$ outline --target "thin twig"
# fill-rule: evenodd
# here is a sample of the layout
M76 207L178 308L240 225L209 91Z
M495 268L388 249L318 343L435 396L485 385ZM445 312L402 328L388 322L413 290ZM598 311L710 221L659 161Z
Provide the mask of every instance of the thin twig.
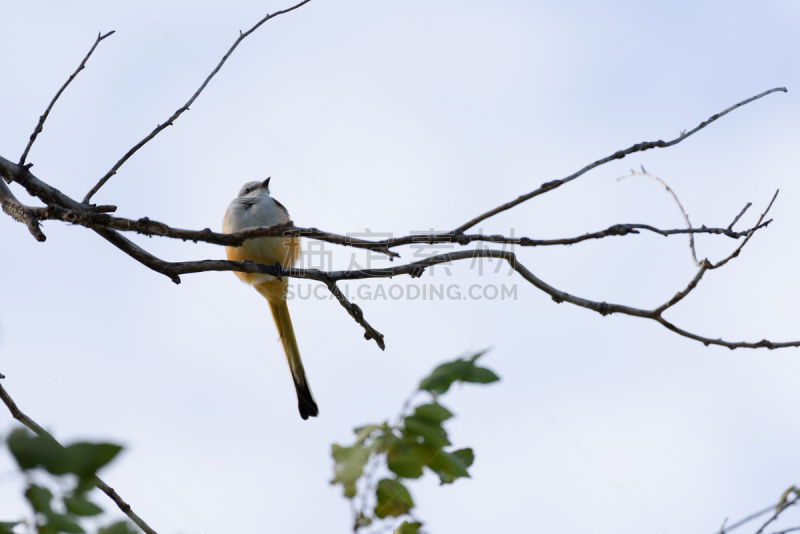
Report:
M733 221L727 228L728 230L732 230L733 227L745 213L752 205L752 203L748 202L744 207L741 212L737 215Z
M669 142L659 141L639 143L624 150L620 150L611 155L596 161L567 177L542 184L539 188L514 200L490 210L455 229L454 233L461 233L490 217L514 207L530 199L554 189L579 177L590 170L616 159L621 159L630 154L656 148L666 148L679 143L723 116L740 107L775 92L787 92L786 87L774 88L742 101L711 117L687 133L683 133L677 138Z
M725 534L761 516L776 509L776 505L771 505L740 520L724 529L719 532L719 534Z
M56 94L45 111L40 117L38 123L30 137L29 141L19 161L20 166L24 165L29 152L38 135L43 129L43 125L55 103L62 93L78 74L82 70L85 68L86 63L100 42L114 33L116 31L111 31L105 34L98 33L98 37L85 57L76 70L63 85Z
M246 32L240 32L239 36L227 52L222 58L216 67L206 78L198 89L187 102L174 113L167 121L162 124L157 125L155 129L132 148L110 169L86 195L82 202L87 205L92 197L118 170L130 157L163 130L174 123L194 102L212 79L218 72L243 39L247 37L267 21L279 15L287 13L299 8L312 0L304 0L290 8L267 15Z
M666 303L658 307L655 311L659 315L682 300L694 289L695 289L705 273L709 268L711 264L705 259L700 263L700 268L694 277L683 291L678 292L675 296Z
M114 489L109 486L99 477L95 476L93 481L97 487L112 499L122 512L126 514L133 522L147 534L158 534L132 510L130 505L124 501ZM21 411L0 382L0 397L9 410L12 416L39 436L45 437L50 439L58 445L63 447L55 438L29 417ZM1 373L0 378L5 378Z
M773 516L768 519L759 529L755 534L762 534L766 528L768 526L776 520L785 510L794 505L795 505L800 497L797 496L792 500L776 507Z
M687 213L673 190L662 180L658 177L647 172L642 164L641 168L641 172L632 170L630 174L617 178L618 181L631 176L639 175L648 177L662 185L671 196L677 205L682 215L688 229L693 229ZM693 233L689 233L689 244L693 261L695 265L699 267L700 263L697 258Z

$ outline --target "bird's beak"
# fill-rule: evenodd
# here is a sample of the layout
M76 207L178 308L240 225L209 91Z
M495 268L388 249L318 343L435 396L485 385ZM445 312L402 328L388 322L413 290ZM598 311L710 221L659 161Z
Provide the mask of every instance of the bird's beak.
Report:
M268 177L264 182L263 181L259 187L259 188L264 189L268 189L269 184L271 177Z

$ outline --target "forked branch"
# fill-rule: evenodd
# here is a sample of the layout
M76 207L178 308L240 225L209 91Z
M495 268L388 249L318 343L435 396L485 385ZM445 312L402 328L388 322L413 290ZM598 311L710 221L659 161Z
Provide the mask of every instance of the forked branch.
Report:
M379 339L370 333L375 330L366 322L360 309L354 315L351 305L343 296L336 286L336 282L364 279L389 278L404 275L419 278L428 267L462 260L480 258L492 258L504 260L527 281L550 296L557 303L565 302L597 312L604 316L615 313L653 320L677 334L700 342L707 346L718 345L731 349L742 348L769 348L800 347L800 341L774 342L763 340L756 342L734 342L700 336L675 326L663 317L663 312L677 304L696 288L707 270L718 268L737 256L756 230L753 230L733 254L716 264L703 260L699 271L685 289L679 292L665 303L652 309L642 309L619 304L595 301L577 296L558 289L541 280L517 260L516 255L511 251L485 249L469 250L437 255L419 261L387 268L340 271L322 271L314 269L301 269L262 265L251 262L239 262L223 260L209 260L186 262L165 263L166 273L175 276L199 272L218 271L233 271L268 274L279 278L284 276L323 282L349 312L365 329L367 339L373 338L383 348L382 335ZM755 228L759 228L777 196L777 191Z

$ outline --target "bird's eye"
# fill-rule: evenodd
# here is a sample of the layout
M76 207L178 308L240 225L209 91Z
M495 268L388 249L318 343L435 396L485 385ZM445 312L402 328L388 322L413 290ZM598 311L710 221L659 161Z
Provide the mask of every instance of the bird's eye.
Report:
M246 188L245 190L245 194L249 194L249 193L251 190L251 188Z

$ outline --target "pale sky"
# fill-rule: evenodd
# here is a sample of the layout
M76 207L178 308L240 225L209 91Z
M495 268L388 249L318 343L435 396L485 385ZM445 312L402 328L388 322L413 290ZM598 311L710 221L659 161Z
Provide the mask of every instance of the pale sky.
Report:
M321 417L302 422L272 320L262 298L228 272L187 275L180 286L138 264L87 229L45 222L46 243L37 243L23 226L4 216L0 218L5 254L0 266L0 374L19 407L63 442L85 439L121 442L126 452L101 475L158 533L349 532L351 510L333 485L330 443L350 444L354 427L392 417L421 377L441 362L484 347L492 350L482 362L502 377L494 386L457 388L442 400L458 416L447 426L455 446L475 448L472 478L441 488L432 476L408 483L429 532L707 533L774 502L798 478L798 349L729 351L679 337L653 322L560 305L516 275L462 262L417 279L397 278L389 284L516 285L517 300L355 300L387 343L383 353L334 300L297 298L288 303ZM779 85L789 89L747 105L673 148L649 151L613 163L479 225L484 232L541 238L572 237L622 222L681 228L680 213L661 187L645 178L615 179L641 164L672 186L696 225L726 227L748 201L754 204L736 228L752 226L778 187L781 192L769 216L774 218L727 267L707 274L698 288L666 317L699 335L744 341L800 339L798 264L800 92L800 3L783 2L485 2L436 0L313 2L269 22L244 41L189 112L133 157L94 199L119 206L118 216L159 220L180 228L220 228L223 211L244 182L271 177L271 191L289 210L296 224L340 233L445 230L636 142L672 138L738 101ZM17 161L39 116L101 31L115 30L59 100L28 159L38 177L78 199L133 145L186 101L239 35L266 14L290 3L206 0L108 2L5 2L0 45L0 155ZM642 234L559 247L515 249L521 262L544 281L581 297L652 308L684 288L695 272L685 237ZM16 520L25 509L20 496L23 482L5 448L0 450L0 520ZM222 247L132 236L136 242L166 260L223 258ZM724 236L698 236L698 256L718 261L738 245ZM348 267L354 251L326 245L336 269ZM0 410L2 437L14 426L8 413ZM113 512L113 504L99 492L94 500ZM405 247L400 261L413 261L415 250ZM11 186L20 199L35 204L19 186Z

